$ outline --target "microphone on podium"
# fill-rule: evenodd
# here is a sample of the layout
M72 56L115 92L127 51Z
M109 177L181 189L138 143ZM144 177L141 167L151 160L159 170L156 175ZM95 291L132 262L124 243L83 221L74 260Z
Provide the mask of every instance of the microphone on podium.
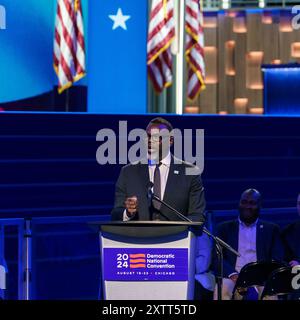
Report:
M153 199L157 201L169 209L174 213L180 218L180 220L192 223L193 221L188 218L174 208L154 194L152 190L153 186L154 186L153 182L149 181L147 185L147 195L149 208L151 206Z
M241 256L239 252L234 249L228 244L221 239L210 232L204 225L204 221L203 220L202 232L214 240L215 245L218 258L218 274L217 278L218 296L218 300L222 300L221 291L222 293L223 270L223 247L229 251L235 255L239 257ZM152 188L154 184L149 180L147 187L147 191L148 203L150 203L149 208L153 199L154 199L171 210L173 212L183 221L193 224L193 221L165 202L158 197L153 193Z
M152 190L153 184L150 180L148 183L148 201L152 202L153 198L154 199L161 203L161 204L165 206L178 216L181 220L186 222L193 223L193 221L184 215L174 208L164 201L162 200L154 194ZM235 255L239 257L240 257L240 253L234 249L220 238L212 234L208 229L203 226L202 231L208 235L210 237L217 243L223 247L230 251Z

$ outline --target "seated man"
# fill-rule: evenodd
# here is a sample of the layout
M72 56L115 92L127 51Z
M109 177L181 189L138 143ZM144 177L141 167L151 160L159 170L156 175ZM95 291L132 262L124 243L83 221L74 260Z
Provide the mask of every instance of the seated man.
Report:
M240 271L242 267L251 262L260 261L283 260L283 247L280 236L280 231L278 226L272 223L261 221L259 217L261 206L261 195L256 189L248 189L242 193L239 205L239 214L238 219L220 224L216 234L241 254L239 258L224 248L223 281L222 296L225 301L231 299L233 290Z
M300 265L300 220L299 220L289 225L284 229L282 233L283 241L285 248L285 254L286 252L285 258L288 262L291 267L295 266ZM300 193L298 194L297 203L297 208L298 214L300 217ZM297 299L297 301L300 297L300 292L298 291L290 297L293 299Z
M195 278L194 300L213 300L213 293L215 285L215 278L213 274L209 269L211 265L212 259L212 241L207 235L203 233L202 235L197 237L196 255Z

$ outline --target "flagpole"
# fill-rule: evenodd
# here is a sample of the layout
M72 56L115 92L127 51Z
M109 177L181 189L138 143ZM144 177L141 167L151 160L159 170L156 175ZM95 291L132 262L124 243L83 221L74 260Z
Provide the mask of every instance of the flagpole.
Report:
M67 88L69 89L66 89L66 97L65 104L66 112L69 112L69 107L70 101L69 90L71 89Z
M175 32L176 36L172 46L172 53L176 55L176 72L175 70L176 77L175 96L176 114L183 114L184 95L183 93L184 87L183 80L184 58L184 25L185 21L184 17L185 13L185 1L179 0L175 0L174 12L175 22Z

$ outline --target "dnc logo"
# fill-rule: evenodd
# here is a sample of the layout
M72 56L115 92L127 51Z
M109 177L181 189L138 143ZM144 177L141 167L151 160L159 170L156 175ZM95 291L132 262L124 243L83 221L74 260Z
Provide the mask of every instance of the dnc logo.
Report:
M4 6L0 5L0 30L5 30L6 28L6 10Z

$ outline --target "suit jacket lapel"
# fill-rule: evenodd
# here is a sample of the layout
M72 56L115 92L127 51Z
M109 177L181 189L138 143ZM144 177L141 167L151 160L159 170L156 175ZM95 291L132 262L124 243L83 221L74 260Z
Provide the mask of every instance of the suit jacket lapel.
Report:
M165 189L163 200L168 203L169 201L170 203L170 196L172 196L177 189L176 184L177 186L178 181L178 177L181 173L180 168L181 170L180 165L176 164L174 164L174 160L172 155L171 163L170 164L168 176ZM177 170L179 174L175 175L173 171Z
M234 222L232 232L229 234L228 241L231 246L237 251L238 251L239 241L239 221L237 220L235 221ZM225 252L226 256L228 254L230 258L231 263L233 267L234 269L236 264L237 258L237 256L231 253L227 252L227 250L225 250L226 254Z
M237 250L238 250L239 242L239 222L237 219L234 224L234 226L232 234L232 247Z
M147 190L148 184L150 180L149 176L149 172L148 165L146 164L141 164L140 162L139 166L139 170L138 168L139 174L139 178L142 184L145 188L145 190Z
M141 162L138 166L138 174L139 184L141 187L141 198L139 204L139 212L140 216L139 219L142 220L150 220L150 214L148 205L147 192L148 185L150 180L149 176L149 172L148 165L146 164L141 164Z

